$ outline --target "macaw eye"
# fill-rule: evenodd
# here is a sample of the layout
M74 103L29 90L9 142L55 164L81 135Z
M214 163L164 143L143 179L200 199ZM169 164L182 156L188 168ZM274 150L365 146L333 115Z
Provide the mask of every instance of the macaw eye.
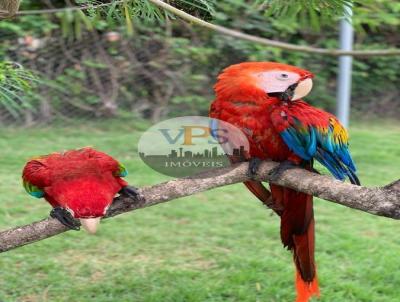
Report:
M289 75L285 73L281 73L279 74L275 77L279 80L285 81L286 80L289 78Z

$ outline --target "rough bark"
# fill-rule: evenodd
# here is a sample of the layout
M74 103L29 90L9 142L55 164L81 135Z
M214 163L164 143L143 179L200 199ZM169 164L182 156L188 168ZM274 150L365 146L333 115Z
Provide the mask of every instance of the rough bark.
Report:
M8 18L14 16L15 16L18 11L20 3L20 0L0 0L0 19L4 18Z
M320 175L298 168L288 170L282 173L278 178L271 181L270 173L278 164L274 162L262 162L256 179L267 181L288 187L352 208L372 214L400 220L400 179L382 188L368 188L338 181L328 176ZM195 177L176 179L152 186L141 188L140 192L145 200L138 201L125 197L116 197L105 218L107 218L130 211L168 201L223 186L241 182L248 180L247 172L248 166L247 162L228 167L199 174ZM0 253L68 231L68 229L53 218L48 218L31 224L14 228L0 232Z

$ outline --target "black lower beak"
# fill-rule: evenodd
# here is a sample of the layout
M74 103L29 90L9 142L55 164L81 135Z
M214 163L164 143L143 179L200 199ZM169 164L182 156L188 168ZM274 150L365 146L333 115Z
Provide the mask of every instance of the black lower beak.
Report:
M298 83L295 83L291 85L283 92L281 92L269 93L268 96L275 97L279 98L281 101L287 102L289 101L293 98L294 92L295 90L298 85Z

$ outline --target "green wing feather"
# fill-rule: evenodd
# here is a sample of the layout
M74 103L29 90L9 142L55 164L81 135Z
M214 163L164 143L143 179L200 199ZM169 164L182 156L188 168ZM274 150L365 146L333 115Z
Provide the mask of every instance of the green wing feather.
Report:
M123 164L119 163L119 169L117 173L116 172L116 176L122 177L126 177L128 174L128 172L126 168Z
M44 195L44 191L42 190L38 187L25 180L23 180L23 186L28 194L29 194L34 197L38 198L42 198Z

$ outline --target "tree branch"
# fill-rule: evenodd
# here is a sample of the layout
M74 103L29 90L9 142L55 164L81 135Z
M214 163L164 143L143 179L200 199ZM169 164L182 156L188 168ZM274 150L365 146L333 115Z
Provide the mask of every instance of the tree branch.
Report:
M317 174L298 168L283 172L273 183L294 189L352 208L372 214L400 220L400 179L382 188L368 188L337 181L330 177ZM197 177L176 179L152 186L141 188L140 191L144 198L144 201L136 201L126 197L116 197L105 218L107 218L138 209L150 206L215 188L248 180L247 173L248 163L241 163L228 168L217 169L197 175ZM18 247L54 236L67 231L66 227L52 217L23 226L14 228L0 232L0 252L4 252ZM279 164L274 162L263 162L260 167L257 180L270 181L269 173Z
M400 55L400 49L395 48L391 49L363 50L344 51L339 49L328 49L309 46L298 45L274 40L248 34L232 29L210 23L187 13L161 0L148 0L153 4L185 20L198 26L204 27L219 33L243 40L245 40L261 44L266 46L278 48L291 51L296 51L306 53L312 53L333 56L341 56L346 55L356 57L387 56L396 56ZM16 15L50 14L59 12L94 9L111 6L111 5L123 3L126 0L115 0L110 2L96 5L70 6L71 7L37 10L29 10L16 12ZM14 0L0 0L9 2Z
M244 33L239 31L228 28L210 23L189 14L161 0L148 0L153 4L187 21L199 26L204 27L222 34L241 39L269 46L291 51L297 51L305 53L313 53L332 56L343 56L345 55L357 57L382 56L396 56L400 55L400 49L370 50L361 50L345 51L338 49L327 49L293 44L269 39Z

